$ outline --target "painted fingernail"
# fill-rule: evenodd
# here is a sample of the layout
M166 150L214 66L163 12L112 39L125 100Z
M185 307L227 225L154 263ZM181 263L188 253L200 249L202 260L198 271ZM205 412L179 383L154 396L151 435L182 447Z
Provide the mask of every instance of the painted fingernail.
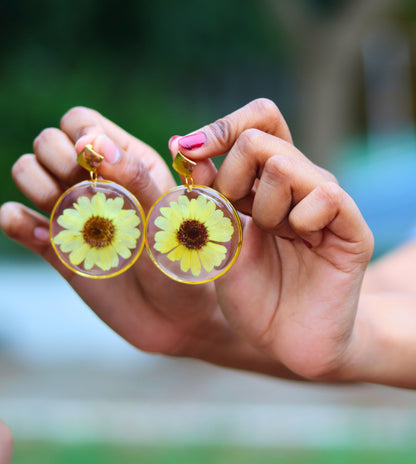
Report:
M181 138L178 143L181 148L188 150L193 150L201 147L206 142L206 138L204 133L200 132L188 135Z
M171 147L172 142L178 138L180 138L180 136L179 135L175 135L173 136L169 139L168 144L169 150Z
M121 159L121 152L111 139L105 135L101 133L95 140L94 145L94 150L103 155L105 159L108 163L113 164L117 162Z
M49 230L43 227L35 227L34 231L33 229L33 234L36 239L42 242L48 243L50 240Z
M310 249L313 247L311 243L303 239L304 244Z

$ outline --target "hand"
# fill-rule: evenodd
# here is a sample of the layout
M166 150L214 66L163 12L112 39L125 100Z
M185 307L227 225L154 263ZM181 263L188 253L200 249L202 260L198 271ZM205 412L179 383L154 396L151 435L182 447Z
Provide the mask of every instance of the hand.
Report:
M362 278L373 251L373 237L354 202L339 186L332 175L316 166L294 147L287 126L275 105L268 100L260 99L186 137L173 139L170 147L173 155L179 150L186 156L198 162L200 166L194 172L194 182L213 186L233 202L240 211L246 213L242 251L235 265L226 275L216 281L218 302L231 327L256 347L303 377L314 379L350 379L354 377L353 366L357 351L353 345L353 331ZM218 172L208 158L229 153Z
M142 350L172 355L197 357L218 364L294 377L279 362L272 361L245 342L236 332L231 331L219 307L214 283L195 286L176 283L160 272L144 252L133 267L119 276L107 281L87 279L74 274L61 263L50 245L47 218L24 206L16 203L7 203L0 208L0 225L6 234L41 256L59 272L101 319L132 344ZM34 154L23 155L15 164L12 173L17 186L38 208L49 214L59 196L70 186L81 180L88 178L88 173L76 163L76 155L89 143L106 158L99 169L99 174L122 185L135 194L146 211L162 193L174 186L174 181L165 163L155 151L94 111L86 108L73 108L62 119L60 129L50 128L43 131L34 141Z
M13 441L11 433L8 427L0 420L0 464L9 464L11 461L12 455Z

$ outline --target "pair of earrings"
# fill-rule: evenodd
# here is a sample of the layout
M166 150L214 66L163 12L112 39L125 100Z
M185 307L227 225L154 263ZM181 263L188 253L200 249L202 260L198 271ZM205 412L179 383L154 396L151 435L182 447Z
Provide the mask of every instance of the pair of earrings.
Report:
M195 163L178 153L173 165L174 169L185 178L184 185L171 189L160 197L151 208L146 218L139 202L127 189L114 182L98 179L97 170L104 157L94 151L92 145L87 145L77 159L78 163L90 173L90 179L76 184L63 193L52 210L50 221L50 237L53 248L64 265L81 276L98 279L116 276L133 266L145 246L153 262L161 271L174 280L185 283L194 284L209 282L224 274L234 263L240 251L242 239L242 228L238 213L226 198L211 188L193 184L192 173Z

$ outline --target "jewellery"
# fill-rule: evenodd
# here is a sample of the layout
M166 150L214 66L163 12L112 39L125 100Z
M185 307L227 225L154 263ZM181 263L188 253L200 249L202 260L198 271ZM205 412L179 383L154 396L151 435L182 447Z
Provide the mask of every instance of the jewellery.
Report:
M95 152L91 145L87 145L78 157L77 162L84 168L90 172L90 179L76 184L63 193L52 210L50 221L50 236L52 245L57 255L64 265L81 276L99 279L112 277L120 274L132 266L139 256L144 246L144 212L139 202L128 190L114 182L103 180L98 180L97 169L104 157Z
M159 269L174 280L185 283L198 284L211 281L223 275L233 265L237 258L241 247L242 239L242 229L240 220L237 212L228 200L218 192L211 188L199 185L193 185L192 173L195 163L178 153L173 165L174 169L185 178L185 184L169 191L159 198L148 213L146 227L146 246L152 260Z

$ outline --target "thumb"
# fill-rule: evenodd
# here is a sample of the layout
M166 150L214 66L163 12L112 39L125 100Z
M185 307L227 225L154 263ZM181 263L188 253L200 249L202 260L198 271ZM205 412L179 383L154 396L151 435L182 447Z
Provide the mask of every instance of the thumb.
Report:
M104 179L113 181L121 185L131 192L141 203L146 213L161 194L161 190L150 174L148 168L138 155L126 152L117 146L107 135L103 134L97 135L93 133L85 135L78 140L75 145L77 153L81 153L87 144L91 144L96 152L102 155L104 159L97 171Z

